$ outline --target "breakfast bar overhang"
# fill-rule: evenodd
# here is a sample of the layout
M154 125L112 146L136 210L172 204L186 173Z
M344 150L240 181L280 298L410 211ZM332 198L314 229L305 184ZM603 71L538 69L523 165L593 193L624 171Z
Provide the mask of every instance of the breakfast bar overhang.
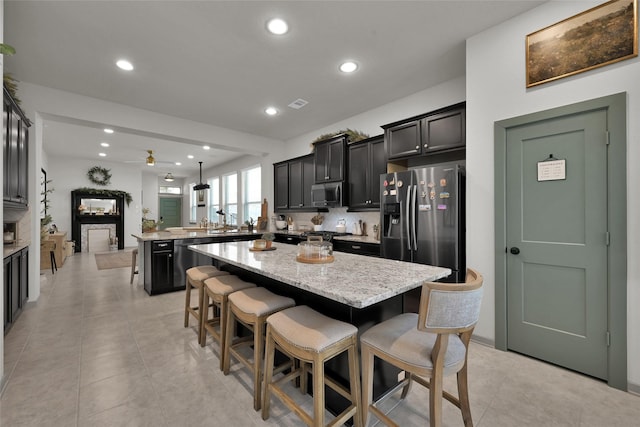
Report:
M434 281L451 275L451 269L339 252L333 252L334 261L326 264L307 264L296 261L297 246L279 243L272 251L252 251L252 242L229 242L212 244L190 245L189 249L212 258L214 265L279 294L294 298L297 305L306 305L330 317L350 323L357 327L359 336L372 326L405 311L403 295L410 290L420 287L424 281ZM378 397L397 384L399 371L380 360L376 360L376 377L374 381L374 397ZM325 371L348 387L348 373L346 357L337 357L326 364ZM346 401L331 389L326 388L326 406L331 412L338 413L346 406Z

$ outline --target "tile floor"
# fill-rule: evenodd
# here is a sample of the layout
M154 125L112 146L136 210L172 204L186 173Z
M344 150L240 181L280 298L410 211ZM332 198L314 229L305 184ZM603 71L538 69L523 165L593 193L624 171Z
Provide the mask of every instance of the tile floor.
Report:
M28 306L4 340L4 373L7 380L0 403L0 426L301 426L301 422L276 401L272 402L272 416L266 423L252 408L251 381L247 371L235 363L229 376L224 376L218 369L218 345L210 343L204 350L197 344L195 327L183 328L184 292L149 297L139 285L129 285L129 268L97 271L93 254L74 254L55 275L45 274L39 301ZM470 393L474 424L481 427L542 426L640 426L640 397L610 388L604 383L512 353L501 352L473 342L470 354ZM392 410L392 417L402 426L428 426L427 392L416 384L408 398ZM463 426L461 416L452 405L444 403L444 426ZM297 395L310 408L310 397ZM446 383L450 388L453 384L450 378Z

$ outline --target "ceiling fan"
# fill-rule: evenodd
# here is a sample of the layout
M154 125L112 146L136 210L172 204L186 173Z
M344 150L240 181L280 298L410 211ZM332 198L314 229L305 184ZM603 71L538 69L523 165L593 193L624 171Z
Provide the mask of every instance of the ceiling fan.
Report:
M128 163L145 163L149 166L155 166L156 164L169 165L175 165L175 163L170 161L162 161L156 160L154 156L153 155L153 150L146 150L148 154L147 158L136 160L126 160L123 162Z

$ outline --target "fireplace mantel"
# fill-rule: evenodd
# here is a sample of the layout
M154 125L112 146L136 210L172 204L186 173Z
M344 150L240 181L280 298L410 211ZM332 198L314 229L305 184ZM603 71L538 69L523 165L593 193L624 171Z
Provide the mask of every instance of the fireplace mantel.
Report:
M79 191L71 191L72 238L75 242L75 252L82 252L82 224L115 224L116 228L116 235L118 239L118 249L124 249L124 195L108 196L100 195ZM100 207L93 207L94 204ZM96 201L92 203L86 201Z

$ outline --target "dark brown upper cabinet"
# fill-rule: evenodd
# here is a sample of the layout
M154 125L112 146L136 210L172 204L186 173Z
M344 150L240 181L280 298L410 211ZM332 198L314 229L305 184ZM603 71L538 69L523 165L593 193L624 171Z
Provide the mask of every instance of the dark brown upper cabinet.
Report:
M464 148L466 143L466 110L464 102L429 113L386 125L382 126L385 131L385 141L388 160L402 159Z
M30 123L22 111L12 98L7 90L3 88L4 97L3 128L3 206L10 208L26 209L28 205L28 145Z
M314 154L303 156L274 164L274 192L275 204L274 211L280 211L302 209L309 210L313 209L311 201L311 187L314 183Z
M380 206L380 175L387 172L387 160L384 145L384 136L380 135L353 144L349 144L347 149L348 179L348 211L378 210Z
M315 143L314 157L315 167L315 183L319 183L341 181L345 180L345 168L346 148L347 134L341 134L334 137Z

